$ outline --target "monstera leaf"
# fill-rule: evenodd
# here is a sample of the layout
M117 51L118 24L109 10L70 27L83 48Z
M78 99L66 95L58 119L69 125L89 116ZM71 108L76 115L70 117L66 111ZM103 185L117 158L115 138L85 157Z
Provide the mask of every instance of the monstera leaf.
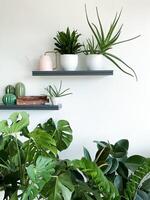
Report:
M39 194L40 192L43 188L46 183L50 180L52 175L54 174L55 170L54 171L55 163L51 158L49 158L40 156L37 160L36 163L36 165L31 165L27 168L27 172L29 177L29 185L27 189L26 190L23 195L22 200L28 200L28 199L32 200L36 198Z
M57 176L52 179L51 179L50 184L51 190L50 188L49 193L48 200L71 200L71 197L74 190L74 186L71 180L70 174L66 172L67 173L63 173L58 176Z
M1 121L0 124L0 132L4 134L8 134L20 132L23 128L28 126L29 124L29 115L25 112L16 112L12 114L11 114L8 120L9 121L5 120Z
M43 125L39 124L38 127L45 130L50 135L51 135L56 142L57 149L60 151L67 149L72 141L73 137L72 136L72 130L68 121L64 120L57 121L59 122L55 125L54 121L51 119L50 119L45 123Z
M45 150L46 152L49 151L53 153L54 155L57 154L56 142L55 139L54 140L50 134L49 134L44 130L40 128L36 128L34 131L29 134L30 137L33 141L38 149Z
M70 144L71 143L73 138L72 134L72 130L68 122L69 121L61 120L59 122L58 120L57 127L56 131L54 135L54 136L57 146L58 150L61 151L67 149Z

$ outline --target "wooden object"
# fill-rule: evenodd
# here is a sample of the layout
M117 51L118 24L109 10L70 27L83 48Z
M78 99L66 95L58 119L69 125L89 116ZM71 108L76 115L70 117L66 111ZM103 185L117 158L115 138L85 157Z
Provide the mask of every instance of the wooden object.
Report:
M44 105L44 104L49 102L48 98L46 97L48 96L25 96L23 97L18 97L17 100L16 104L19 105Z

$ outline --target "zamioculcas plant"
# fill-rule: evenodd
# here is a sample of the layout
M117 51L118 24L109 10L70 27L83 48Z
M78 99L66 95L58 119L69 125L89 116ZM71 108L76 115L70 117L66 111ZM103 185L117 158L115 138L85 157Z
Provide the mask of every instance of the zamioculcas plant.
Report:
M123 26L124 25L119 26L121 27L117 29L117 26L121 16L121 11L118 15L117 13L109 28L107 32L105 32L99 14L98 8L96 6L96 11L98 22L98 26L93 23L90 22L88 15L86 6L85 5L85 10L87 22L93 34L94 38L97 43L98 46L96 52L97 52L105 57L121 70L123 72L131 76L136 78L137 81L137 76L134 70L127 64L121 59L115 55L109 52L111 51L113 47L118 45L135 39L139 37L140 35L137 36L126 40L120 41L118 41L119 37L120 37ZM124 66L126 67L133 72L133 74L128 72L121 67L120 64L120 63ZM90 52L91 48L91 41L89 46L89 41L88 43L88 48L85 52L87 52L87 50Z
M150 196L150 177L149 179L150 171L150 162L148 158L143 157L139 155L135 155L128 157L129 141L125 139L122 139L113 144L103 141L95 141L97 145L98 150L97 151L94 159L93 160L89 152L85 147L84 150L84 156L87 160L95 162L97 166L101 169L109 181L111 181L115 187L116 187L119 192L120 196L120 200L148 200Z

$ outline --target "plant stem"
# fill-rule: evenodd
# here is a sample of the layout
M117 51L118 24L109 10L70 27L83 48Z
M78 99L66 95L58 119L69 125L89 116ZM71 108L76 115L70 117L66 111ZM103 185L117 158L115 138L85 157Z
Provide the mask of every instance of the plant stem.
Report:
M17 140L17 136L15 133L15 141L17 149L18 157L19 165L20 175L20 179L21 185L24 183L23 178L23 174L21 160L20 151Z

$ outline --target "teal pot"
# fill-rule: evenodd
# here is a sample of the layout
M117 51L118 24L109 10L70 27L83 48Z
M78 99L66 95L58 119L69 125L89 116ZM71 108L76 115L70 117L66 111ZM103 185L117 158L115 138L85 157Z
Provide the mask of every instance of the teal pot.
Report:
M16 96L13 94L5 94L2 99L3 103L6 105L12 105L16 104Z

